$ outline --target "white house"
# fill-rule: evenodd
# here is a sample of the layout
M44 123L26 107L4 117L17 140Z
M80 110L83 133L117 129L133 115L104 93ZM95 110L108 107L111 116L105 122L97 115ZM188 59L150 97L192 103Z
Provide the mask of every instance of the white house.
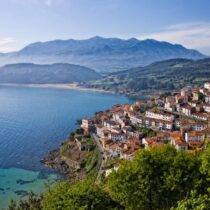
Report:
M119 141L126 140L127 139L127 135L126 135L123 133L116 133L112 132L108 134L108 138L114 141Z
M185 133L185 138L186 142L195 141L200 141L198 142L204 141L205 137L205 134L203 132L195 131L190 131Z
M193 107L189 105L185 105L181 107L181 112L184 114L188 116L192 116L191 115L193 112Z
M207 121L208 120L208 116L207 113L193 113L191 116L199 120Z
M209 90L210 92L210 82L206 82L205 84L204 82L204 88Z
M88 132L92 130L94 126L93 120L89 118L84 118L82 121L81 128Z
M176 117L172 114L164 113L159 111L153 110L148 110L150 111L146 111L146 117L156 119L164 120L169 121L173 121L175 118Z
M171 138L170 136L171 140L171 145L173 145L176 149L177 150L186 150L188 149L188 145L186 141L184 141L184 139L181 134L180 132L176 131L171 133Z
M210 112L210 104L204 104L204 106L203 107L205 112Z

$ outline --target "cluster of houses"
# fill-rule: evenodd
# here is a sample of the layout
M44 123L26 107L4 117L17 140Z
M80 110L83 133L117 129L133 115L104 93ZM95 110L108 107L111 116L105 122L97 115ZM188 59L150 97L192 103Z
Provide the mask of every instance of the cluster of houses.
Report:
M95 117L90 119L83 119L81 125L84 132L93 133L97 136L103 149L106 159L118 157L121 159L133 159L138 149L141 148L156 147L163 144L168 143L174 146L178 150L185 150L191 152L203 149L204 143L205 140L210 139L210 81L201 87L194 88L188 87L183 88L180 92L176 92L166 96L158 96L145 102L136 102L132 105L126 104L115 105L109 110L96 113ZM153 131L152 136L147 133L152 130Z

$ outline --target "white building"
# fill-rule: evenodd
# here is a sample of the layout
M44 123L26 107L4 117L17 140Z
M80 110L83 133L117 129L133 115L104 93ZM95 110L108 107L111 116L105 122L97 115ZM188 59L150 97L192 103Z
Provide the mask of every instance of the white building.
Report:
M114 141L120 141L128 139L127 138L127 136L126 135L121 133L116 133L112 132L108 134L108 138Z
M195 141L200 141L198 142L204 141L205 137L205 134L202 132L194 131L190 131L185 133L185 138L186 142Z
M159 111L153 110L148 110L150 111L146 111L146 117L156 119L164 120L169 121L173 121L175 118L175 116L171 114L163 113Z
M204 104L204 106L203 107L205 112L210 112L210 104Z
M210 82L206 82L205 84L204 82L204 88L209 90L210 92Z

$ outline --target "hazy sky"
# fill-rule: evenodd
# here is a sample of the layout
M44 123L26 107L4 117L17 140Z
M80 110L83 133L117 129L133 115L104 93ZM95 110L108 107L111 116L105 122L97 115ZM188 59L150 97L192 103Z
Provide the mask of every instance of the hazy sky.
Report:
M128 38L135 37L140 39L151 38L182 44L189 48L194 48L198 49L202 52L210 55L210 0L0 0L0 52L6 52L19 49L32 42L59 39L67 39L71 38L80 39L88 38L97 35L105 37L113 37Z

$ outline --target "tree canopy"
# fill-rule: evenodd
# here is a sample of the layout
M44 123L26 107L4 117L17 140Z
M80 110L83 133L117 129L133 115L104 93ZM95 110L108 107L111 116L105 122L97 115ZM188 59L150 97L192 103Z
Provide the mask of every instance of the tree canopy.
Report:
M184 151L177 151L172 147L168 145L164 145L158 148L146 149L140 150L133 161L123 161L118 171L114 171L106 178L104 183L96 184L93 179L80 180L73 183L65 182L58 183L57 186L53 187L45 192L42 197L31 196L29 200L18 204L11 203L9 210L25 210L23 209L39 210L109 210L113 209L118 210L124 209L129 210L204 210L210 210L210 148L209 144L203 152L196 154L190 154Z
M126 162L118 171L111 174L108 179L108 186L110 189L110 193L112 198L128 209L135 210L133 209L148 210L168 209L177 204L178 201L189 197L193 190L199 193L206 193L206 182L204 174L200 171L201 161L196 155L189 154L185 152L179 152L167 145L158 148L147 150L140 150L133 162ZM205 154L203 158L205 161Z
M95 184L92 180L87 180L83 181L78 181L72 184L73 183L64 182L60 183L54 188L50 190L45 194L44 193L43 206L43 210L98 210L105 210L118 209L118 206L116 202L112 201L108 194L99 186Z

